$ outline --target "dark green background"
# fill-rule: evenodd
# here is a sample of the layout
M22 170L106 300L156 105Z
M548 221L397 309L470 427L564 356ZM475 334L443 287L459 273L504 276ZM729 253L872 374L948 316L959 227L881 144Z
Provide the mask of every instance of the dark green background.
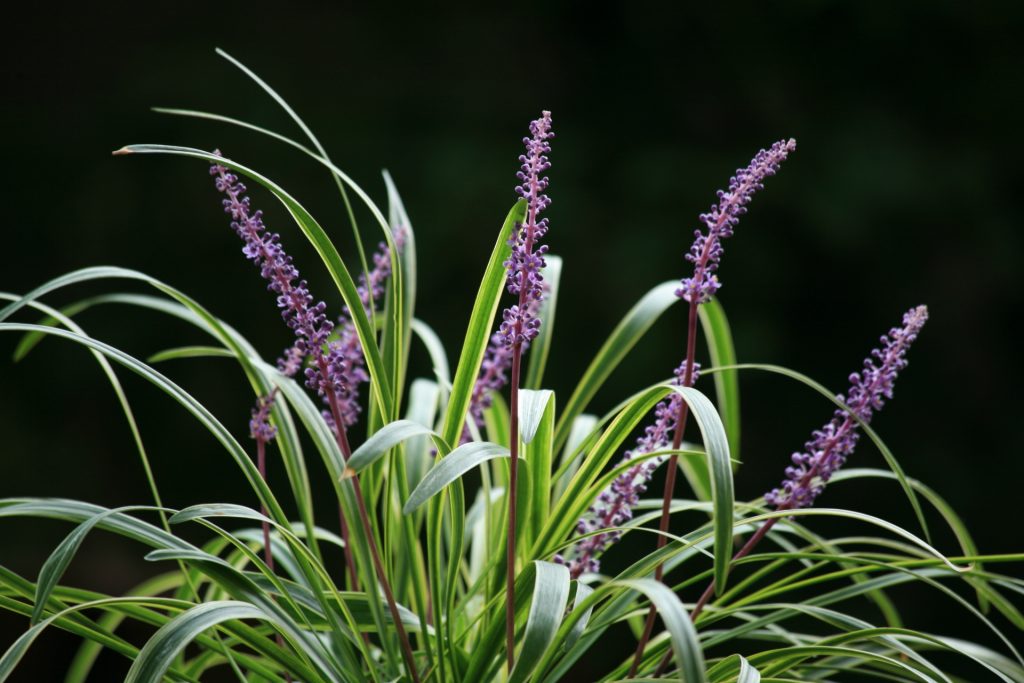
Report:
M271 8L231 2L71 13L44 4L4 20L0 90L3 149L1 290L21 292L70 269L105 263L137 268L181 288L237 327L270 357L289 339L257 275L241 256L202 163L172 158L112 158L110 151L130 142L157 142L220 149L276 179L315 213L354 265L341 206L328 176L298 154L267 139L218 125L151 114L152 104L221 112L299 136L282 111L212 50L222 46L261 74L302 114L341 165L382 203L381 167L390 169L401 189L418 235L421 277L417 314L443 335L453 362L484 261L511 201L521 136L542 107L554 111L549 244L566 262L549 382L562 401L606 333L633 302L655 283L680 277L696 220L734 169L777 138L796 136L800 147L752 206L727 247L720 274L741 360L789 365L838 390L879 336L913 305L927 302L933 315L877 428L910 473L941 490L965 517L986 552L1021 551L1017 510L1021 477L1020 364L1013 330L1022 311L1020 179L1022 100L1021 4L819 2L704 5L672 14L656 3L583 3L432 12L327 4ZM0 495L66 496L109 505L149 502L137 457L111 392L86 352L50 340L22 364L0 363ZM153 388L125 377L168 505L228 500L251 503L241 478L208 434ZM788 381L757 374L742 377L745 464L736 483L740 497L754 497L776 483L788 457L831 412L823 399ZM682 356L683 314L674 308L615 375L594 406L603 412L625 394L665 377ZM187 328L129 308L83 314L86 330L141 357L160 348L204 341ZM251 399L240 373L224 361L192 361L164 367L242 435ZM136 547L97 534L68 575L78 585L120 593L151 571ZM68 527L5 520L0 531L0 563L32 576ZM829 490L821 504L854 507L912 525L906 503L893 485L854 484ZM266 192L253 193L317 293L338 304L311 250ZM965 613L926 594L908 593L911 625L977 637ZM32 651L15 680L57 680L73 638L52 632ZM58 305L120 284L78 288L48 299ZM23 620L0 614L3 647L25 626ZM882 467L879 454L865 445L853 464ZM113 679L124 665L112 655L103 662ZM16 339L4 337L0 351L7 359Z

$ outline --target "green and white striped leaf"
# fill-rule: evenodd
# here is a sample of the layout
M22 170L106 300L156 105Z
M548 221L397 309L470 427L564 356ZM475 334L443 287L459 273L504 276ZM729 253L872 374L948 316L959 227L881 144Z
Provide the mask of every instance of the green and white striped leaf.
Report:
M519 391L519 406L520 436L522 443L529 444L535 436L549 401L553 395L552 390L532 390L524 389Z
M361 471L401 443L409 439L419 436L436 436L433 430L417 422L402 419L389 423L377 431L354 452L348 462L348 467L355 472Z
M535 561L536 570L533 596L523 638L523 643L514 668L509 677L509 683L520 683L526 681L553 640L562 620L569 594L570 585L569 572L566 566L543 561Z
M458 479L470 470L485 462L496 458L509 456L511 451L506 447L488 442L470 442L455 449L445 457L437 461L410 495L403 508L404 512L408 514L414 511L447 486Z
M660 582L649 579L616 580L616 583L641 592L650 600L670 635L674 655L684 683L705 683L705 673L703 650L696 632L684 605L670 588Z
M593 359L567 402L556 427L555 444L556 450L565 443L575 417L584 411L592 398L622 360L664 312L679 299L675 294L678 284L675 280L655 286L636 303L614 329Z

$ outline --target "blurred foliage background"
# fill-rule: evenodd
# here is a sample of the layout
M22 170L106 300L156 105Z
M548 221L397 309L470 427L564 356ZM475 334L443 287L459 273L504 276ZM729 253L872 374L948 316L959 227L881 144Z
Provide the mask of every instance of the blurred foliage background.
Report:
M298 153L264 138L221 125L152 114L154 104L215 111L299 136L278 107L212 50L222 46L277 88L314 129L340 165L383 203L382 167L395 176L417 231L421 271L417 313L441 334L454 361L482 266L513 196L521 136L541 108L552 109L555 121L549 243L566 262L548 384L563 400L603 338L632 303L657 282L682 277L696 219L737 166L778 138L796 136L800 148L752 204L723 260L721 300L730 316L741 361L778 363L809 374L838 392L879 336L910 306L926 302L933 313L890 404L874 423L910 474L939 489L963 514L986 552L1021 550L1017 495L1023 477L1018 319L1022 311L1024 238L1019 205L1022 99L1021 3L837 3L709 3L671 11L657 3L549 3L467 11L333 3L263 6L230 2L65 11L39 3L6 18L0 43L3 245L0 290L22 292L64 271L104 263L140 269L183 289L246 334L270 358L290 338L256 272L242 257L203 164L178 158L111 158L110 151L126 143L155 142L216 148L276 179L310 208L356 264L342 208L329 176ZM111 505L149 502L142 471L113 395L87 353L51 340L18 365L8 361L16 339L0 338L0 496L62 496ZM166 501L171 506L225 500L250 503L241 478L205 432L159 392L124 374ZM743 375L744 448L737 495L752 498L777 483L788 456L831 413L828 404L805 388L766 374ZM672 310L627 361L593 407L604 411L624 395L667 376L682 355L683 309ZM79 319L88 331L141 357L164 347L203 342L191 329L131 309L107 307ZM243 436L251 399L240 372L222 361L178 361L164 368ZM96 534L68 580L98 590L122 592L153 571L137 548ZM68 526L5 521L0 536L0 562L32 577ZM908 506L894 485L847 484L828 491L822 505L856 507L912 526ZM317 294L338 305L312 251L268 193L253 193ZM58 680L74 638L53 632L28 658L14 680ZM958 612L935 600L920 600L912 617L919 622ZM0 647L25 627L23 620L0 614ZM852 465L883 466L881 457L865 443ZM66 303L100 290L79 288L48 301ZM954 635L967 627L958 618L941 630Z

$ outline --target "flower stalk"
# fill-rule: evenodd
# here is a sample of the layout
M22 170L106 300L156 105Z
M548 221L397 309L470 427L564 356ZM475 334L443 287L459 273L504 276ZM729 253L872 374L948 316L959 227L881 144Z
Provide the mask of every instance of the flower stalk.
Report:
M893 386L898 373L907 366L906 353L928 319L928 308L922 305L909 310L902 318L902 326L893 328L880 339L882 346L872 350L861 371L849 375L851 386L847 397L838 394L837 399L849 407L836 410L831 420L819 430L814 431L803 452L796 452L791 457L792 465L785 469L786 477L782 484L765 495L765 501L777 511L795 510L811 506L832 476L853 452L860 438L859 426L870 423L874 415L893 394ZM782 517L773 517L760 526L731 560L730 568L753 550ZM700 615L715 591L715 583L712 579L690 614L694 620ZM662 674L671 659L670 653L659 664L654 676Z
M277 302L286 323L295 333L296 341L279 362L285 371L298 372L303 357L313 357L314 363L305 369L306 385L317 392L329 406L332 426L339 447L346 463L352 454L345 430L358 413L354 403L358 384L365 379L361 349L346 342L344 334L337 340L328 339L335 325L325 315L326 305L323 301L314 302L305 280L298 280L299 272L281 246L279 234L267 232L262 220L262 211L251 211L245 186L221 164L214 164L210 170L218 190L226 195L223 205L232 218L232 226L245 243L243 253L260 267L262 276L268 281L268 288L277 294ZM351 479L361 525L369 546L375 571L384 593L399 640L408 673L415 683L420 681L408 635L405 629L377 547L358 476ZM273 437L274 432L268 421L271 401L261 400L250 426L260 445ZM362 283L361 299L364 306L372 304L379 283L367 277ZM348 548L346 523L342 513L342 534ZM347 562L354 577L356 571L350 553Z
M508 518L506 553L506 643L508 672L515 666L515 597L514 592L517 513L517 489L519 438L519 390L523 350L539 332L540 320L537 316L537 305L544 297L542 269L546 265L543 256L549 247L535 243L548 231L548 218L539 219L539 214L550 205L550 199L544 192L548 185L548 178L542 175L551 165L546 155L550 152L549 141L552 137L550 111L543 111L541 117L530 124L531 137L522 139L527 152L519 157L522 166L516 177L522 182L516 189L516 193L527 200L526 221L518 226L509 241L513 251L504 264L509 271L507 286L509 293L518 297L518 304L505 309L498 333L511 353L510 388L510 466L507 496Z
M708 301L722 287L716 274L723 251L722 240L730 237L754 194L763 188L763 181L776 173L780 165L796 147L796 140L791 139L778 141L767 150L761 149L746 167L739 169L731 179L727 190L718 190L717 201L708 212L698 217L707 229L707 235L700 229L695 230L695 240L685 258L695 266L693 276L684 278L675 294L689 303L687 329L686 353L682 386L689 387L693 385L694 379L698 310L699 305ZM670 508L675 485L678 455L673 453L669 458L664 489L657 544L658 550L665 545L669 526ZM627 677L631 678L635 676L652 633L657 610L652 604ZM688 403L679 401L672 446L673 451L679 451L688 416ZM655 570L655 580L662 581L664 566L659 563Z

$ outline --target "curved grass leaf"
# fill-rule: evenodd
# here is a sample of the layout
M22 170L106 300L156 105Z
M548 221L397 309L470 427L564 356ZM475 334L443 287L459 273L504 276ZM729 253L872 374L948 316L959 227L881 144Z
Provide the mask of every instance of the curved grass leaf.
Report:
M616 584L622 585L643 593L652 603L670 635L671 643L682 680L686 683L703 683L705 670L702 646L685 607L673 591L662 583L649 579L633 579L631 580L616 580Z
M146 642L125 678L125 683L157 683L163 678L179 653L198 635L207 629L229 620L254 619L274 622L275 618L254 605L233 601L213 601L193 607L172 620L162 627ZM324 680L341 681L338 677L324 675Z
M553 395L552 390L534 390L524 389L519 392L520 437L523 444L529 444L535 436L548 404Z
M348 462L348 467L355 472L359 472L374 462L401 443L409 439L419 436L436 436L433 430L416 422L402 419L392 422L381 428L353 452Z
M86 537L95 526L108 516L134 510L153 509L146 506L133 506L112 509L101 512L83 522L70 533L47 558L40 572L36 587L35 604L30 620L33 625L38 622L53 590L58 583Z
M452 384L447 356L442 342L432 328L418 318L411 321L411 329L421 341L426 349L430 358L436 382L446 392L443 404L447 400L446 395ZM413 404L410 399L410 408Z
M226 157L218 156L198 149L169 145L140 144L130 145L118 150L118 154L166 154L196 158L212 164L220 164L253 180L268 189L285 207L321 257L348 309L366 359L372 388L382 414L391 416L393 407L393 392L377 343L376 336L364 309L355 283L336 248L317 221L298 201L270 179ZM385 223L385 231L390 244L394 250L393 240Z
M717 298L713 298L698 308L698 314L707 343L711 364L715 367L731 366L737 363L730 327L722 305ZM740 406L738 372L734 370L724 370L713 375L718 407L728 437L731 454L735 461L740 461Z
M669 281L656 286L641 298L627 313L600 348L567 402L556 427L555 448L560 449L567 439L575 417L583 412L600 387L627 354L667 308L680 299L674 294L679 284L675 281Z
M498 236L476 297L453 382L441 434L444 441L450 444L457 442L462 431L472 394L486 347L490 338L492 325L506 278L504 263L511 250L507 240L516 224L524 220L526 203L522 198L512 208L508 214Z
M489 442L470 442L459 447L437 462L426 474L423 479L413 491L403 507L403 511L408 514L414 511L450 484L454 482L471 469L489 460L510 455L509 448Z
M702 436L710 474L711 499L713 504L714 546L714 573L717 593L721 593L724 588L732 555L734 490L729 445L724 426L714 406L701 392L691 387L674 387L675 391L680 394L689 406L698 424Z
M428 427L434 425L437 417L441 390L437 383L426 379L414 379L409 390L409 402L407 410L406 419ZM406 472L409 488L414 487L420 482L430 465L430 445L432 441L425 435L412 437L406 444L405 450L407 459Z
M591 605L585 608L572 627L564 642L564 648L567 650L573 646L586 629L594 607ZM577 583L573 606L573 612L581 608L581 603L594 592L590 586L581 583Z
M739 672L737 676L736 683L760 683L761 679L761 676L757 669L750 664L744 657L739 656Z
M224 348L208 346L187 346L183 347L169 348L151 355L146 360L147 363L152 364L173 360L191 358L222 357L227 358L234 358L235 354Z
M509 683L520 683L526 681L553 640L562 620L569 594L570 583L568 567L544 561L534 561L536 569L533 596L523 638L522 645L517 661L509 677Z
M60 329L30 324L0 323L0 331L27 332L40 332L70 340L97 351L146 379L168 394L193 415L227 450L243 473L262 504L268 508L275 519L286 520L282 508L250 459L228 430L200 403L168 378L126 353L97 340ZM0 319L4 318L0 311Z

